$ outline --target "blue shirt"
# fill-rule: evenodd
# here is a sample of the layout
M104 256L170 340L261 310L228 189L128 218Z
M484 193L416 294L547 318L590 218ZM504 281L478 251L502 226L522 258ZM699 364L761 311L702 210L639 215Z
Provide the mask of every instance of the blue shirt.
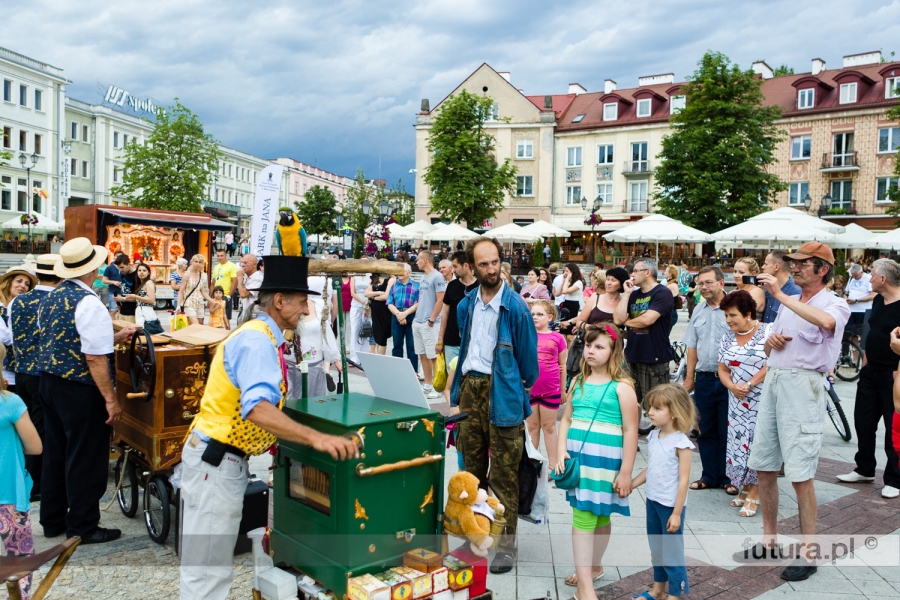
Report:
M479 288L476 294L472 320L470 344L461 372L465 374L472 370L490 375L493 361L493 354L497 341L497 323L500 313L500 307L504 288L507 288L506 283L501 280L501 288L488 304L484 303Z
M772 323L774 322L782 302L777 300L766 291L765 293L766 301L765 307L761 321L764 323ZM801 294L801 288L794 283L792 278L789 278L780 290L789 296L796 296Z
M18 512L27 512L30 506L30 496L33 484L31 477L25 468L25 459L23 445L15 427L16 423L27 411L24 401L17 395L10 392L0 393L0 466L0 505L15 505Z

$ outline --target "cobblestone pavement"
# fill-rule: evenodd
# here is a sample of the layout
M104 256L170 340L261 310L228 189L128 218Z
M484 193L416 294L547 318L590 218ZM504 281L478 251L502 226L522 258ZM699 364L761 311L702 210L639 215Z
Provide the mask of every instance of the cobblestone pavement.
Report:
M900 596L900 500L885 500L880 497L881 479L872 484L839 484L833 475L851 470L857 439L845 443L827 421L816 483L819 506L819 532L839 536L854 534L870 536L893 555L859 552L861 559L851 566L824 566L809 581L789 584L778 578L781 568L722 565L722 549L717 540L727 540L727 556L741 548L735 540L756 539L761 532L761 516L739 519L721 490L690 492L684 542L690 565L691 598L786 598L793 599L880 598ZM86 598L171 599L177 595L179 572L171 532L165 545L158 545L148 538L141 514L128 520L114 503L103 515L102 526L122 528L123 538L108 544L79 548L55 585L49 598ZM549 591L552 599L570 599L575 589L564 585L563 580L572 571L571 510L561 490L551 490L549 524L519 523L519 563L509 575L489 575L488 586L499 600L532 600ZM597 591L602 599L625 598L645 590L652 580L645 535L643 487L631 496L632 517L614 516L610 546L605 559L605 574ZM796 500L790 485L780 480L779 528L783 534L795 535L798 528ZM250 554L235 557L235 581L230 598L251 598ZM836 386L852 428L855 384L839 382ZM46 549L63 538L44 539L33 505L36 550ZM352 391L372 393L362 373L353 369L349 380ZM254 459L250 471L265 479L268 456ZM449 449L446 463L446 478L456 471L455 450ZM642 439L634 473L645 467L646 444ZM671 338L681 340L686 322L684 311ZM692 476L700 476L699 455L694 454ZM112 499L112 462L109 491L102 504ZM884 466L884 453L879 449L879 468Z

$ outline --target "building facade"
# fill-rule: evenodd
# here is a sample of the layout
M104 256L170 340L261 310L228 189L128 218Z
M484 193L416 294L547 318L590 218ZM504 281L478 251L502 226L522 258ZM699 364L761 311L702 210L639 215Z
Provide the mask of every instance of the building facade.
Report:
M291 206L295 203L303 203L307 190L317 185L330 190L335 196L339 206L343 206L346 198L346 192L355 185L355 179L326 171L291 158L285 158L274 159L274 163L285 165L287 198Z

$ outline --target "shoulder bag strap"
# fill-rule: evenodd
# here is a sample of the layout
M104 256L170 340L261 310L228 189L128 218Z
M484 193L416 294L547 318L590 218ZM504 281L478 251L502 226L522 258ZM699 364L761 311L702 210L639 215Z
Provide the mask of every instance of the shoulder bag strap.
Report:
M600 408L601 408L609 387L614 381L612 380L608 383L607 383L602 392L601 399L596 409L593 417L586 431L584 440L583 440L578 452L579 456L581 453L584 445L585 445L587 437L598 414Z

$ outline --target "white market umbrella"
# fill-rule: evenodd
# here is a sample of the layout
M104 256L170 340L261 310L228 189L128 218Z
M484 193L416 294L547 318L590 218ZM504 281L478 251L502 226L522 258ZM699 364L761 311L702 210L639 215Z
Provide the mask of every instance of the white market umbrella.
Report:
M386 227L391 237L397 237L403 230L403 226L398 223L394 222L387 225Z
M764 243L776 245L786 243L790 246L797 245L810 241L817 241L833 245L836 235L827 231L806 226L788 218L774 219L762 219L754 218L712 234L713 240L733 244L751 243L758 244Z
M56 232L62 230L62 226L48 217L40 214L31 213L29 216L37 218L38 222L31 225L30 229L32 233L51 232ZM29 227L20 223L21 216L17 216L12 218L0 225L0 229L9 230L28 231Z
M834 248L851 248L856 249L861 248L865 248L868 241L877 235L877 234L854 223L844 226L846 232L835 235Z
M685 225L681 222L659 214L653 214L627 226L603 235L602 237L610 241L632 243L638 242L655 243L656 247L656 256L659 257L659 243L701 243L711 241L713 237L702 231Z
M886 233L876 234L866 242L865 247L870 249L887 250L900 250L900 229L896 229Z
M845 227L821 218L815 217L803 211L789 207L783 207L762 213L748 220L750 221L780 219L786 219L792 221L809 228L819 229L827 231L834 234L845 233Z
M541 220L522 227L523 230L541 237L542 238L549 238L554 236L559 237L570 237L571 233L568 231L543 220Z
M424 235L433 231L437 228L429 222L424 220L420 220L403 227L401 231L396 235L391 234L398 239L405 240L423 239Z
M523 242L532 243L542 237L524 230L524 228L519 226L514 223L510 223L496 228L494 228L484 233L487 236L502 242Z
M432 241L436 240L447 241L465 241L480 235L472 231L454 223L436 229L436 230L426 234L422 237L426 241Z

